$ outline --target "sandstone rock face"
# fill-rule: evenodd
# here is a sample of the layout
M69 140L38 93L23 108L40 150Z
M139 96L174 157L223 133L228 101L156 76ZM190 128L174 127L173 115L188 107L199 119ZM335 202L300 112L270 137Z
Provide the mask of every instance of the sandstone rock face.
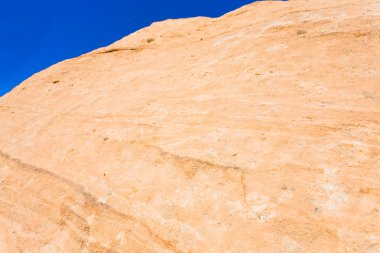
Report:
M202 18L163 21L141 30L107 47L55 65L31 77L0 100L0 252L380 252L380 1L376 0L295 0L287 2L271 1L254 3L216 19Z

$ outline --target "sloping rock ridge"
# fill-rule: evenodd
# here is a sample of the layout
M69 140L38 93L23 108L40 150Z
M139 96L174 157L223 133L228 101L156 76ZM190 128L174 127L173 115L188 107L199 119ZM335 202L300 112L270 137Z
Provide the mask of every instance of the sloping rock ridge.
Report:
M109 46L57 64L29 78L8 94L0 98L0 252L299 252L380 252L380 0L294 0L256 2L218 18L200 18L172 20L156 23L124 38Z

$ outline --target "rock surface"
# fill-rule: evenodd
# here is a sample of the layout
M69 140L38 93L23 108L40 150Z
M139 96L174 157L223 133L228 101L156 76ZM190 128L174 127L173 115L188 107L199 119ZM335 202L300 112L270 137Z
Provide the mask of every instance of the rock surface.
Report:
M141 30L109 46L55 65L31 77L0 100L0 252L380 252L380 0L294 0L287 2L273 1L257 2L215 19L201 18L163 21Z

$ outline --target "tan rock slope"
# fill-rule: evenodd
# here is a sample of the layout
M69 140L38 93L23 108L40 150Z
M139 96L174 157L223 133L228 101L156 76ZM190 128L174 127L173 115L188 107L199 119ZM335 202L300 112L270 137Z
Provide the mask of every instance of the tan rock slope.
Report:
M141 30L107 47L55 65L31 77L0 100L0 252L299 252L380 252L380 0L295 0L290 2L270 1L254 3L215 19L203 18L163 21Z

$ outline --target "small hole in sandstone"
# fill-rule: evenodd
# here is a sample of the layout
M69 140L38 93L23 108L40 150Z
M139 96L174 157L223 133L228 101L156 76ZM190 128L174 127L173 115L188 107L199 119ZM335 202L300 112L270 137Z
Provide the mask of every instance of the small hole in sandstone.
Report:
M283 190L287 190L288 189L287 186L282 186L281 189Z
M147 41L147 43L150 43L154 41L154 39L152 38L148 38Z
M237 154L233 154L234 157L238 155Z
M59 80L54 80L53 82L54 84L59 83Z
M106 141L110 138L107 137L104 137L103 140Z
M104 176L106 176L106 173L104 173Z

